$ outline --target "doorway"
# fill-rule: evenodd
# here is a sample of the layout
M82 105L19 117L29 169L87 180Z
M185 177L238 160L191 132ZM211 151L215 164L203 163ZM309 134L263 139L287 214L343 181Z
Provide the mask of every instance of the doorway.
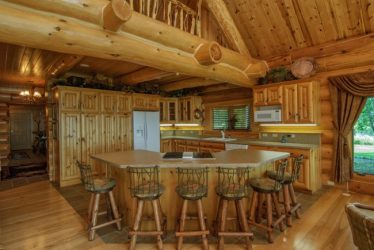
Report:
M10 142L12 151L17 150L24 150L32 148L32 113L28 110L14 110L10 112Z

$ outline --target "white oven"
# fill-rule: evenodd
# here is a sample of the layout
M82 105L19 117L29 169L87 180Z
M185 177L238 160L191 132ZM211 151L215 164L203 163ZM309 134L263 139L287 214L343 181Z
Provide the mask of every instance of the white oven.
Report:
M254 121L257 122L281 122L281 109L270 109L268 110L258 110L254 112Z

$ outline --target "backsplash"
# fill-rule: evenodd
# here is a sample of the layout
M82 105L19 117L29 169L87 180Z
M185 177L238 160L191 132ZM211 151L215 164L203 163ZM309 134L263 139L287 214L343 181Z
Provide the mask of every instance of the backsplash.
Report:
M281 142L296 143L313 144L318 145L320 144L321 136L318 134L305 134L279 133L260 133L260 139L261 141L274 142ZM282 138L283 136L283 140L282 142Z

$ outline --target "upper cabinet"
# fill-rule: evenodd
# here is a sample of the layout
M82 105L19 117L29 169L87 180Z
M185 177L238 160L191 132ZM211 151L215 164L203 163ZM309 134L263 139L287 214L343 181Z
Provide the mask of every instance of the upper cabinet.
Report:
M291 84L285 84L283 87L283 93L284 91L282 110L284 123L318 123L320 115L319 114L319 83L311 81L313 82L307 82Z
M161 98L160 101L160 119L161 123L170 123L177 122L178 114L178 98Z
M158 95L154 95L140 94L134 93L132 97L132 101L133 109L136 110L159 110L160 108L160 99Z
M257 110L261 108L261 106L268 106L277 105L281 106L282 112L282 123L318 123L320 115L319 112L319 86L318 82L312 81L307 82L289 83L282 83L272 84L255 87L253 90L253 104Z
M191 96L187 97L183 97L179 99L179 110L178 108L179 116L179 122L184 123L200 123L201 121L199 116L198 118L195 114L197 110L202 108L202 101L201 97L197 96Z
M278 105L282 104L282 87L281 85L277 85L275 86L270 86L268 87L262 86L253 90L253 98L254 106Z

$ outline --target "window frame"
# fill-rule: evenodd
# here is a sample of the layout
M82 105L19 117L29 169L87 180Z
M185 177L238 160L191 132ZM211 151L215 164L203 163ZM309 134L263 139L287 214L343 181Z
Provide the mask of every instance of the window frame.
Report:
M251 105L249 104L238 104L236 105L218 105L211 108L211 129L214 131L224 130L231 131L239 131L237 132L244 131L252 131L252 125L251 121L252 117L251 112ZM235 129L223 128L225 129L219 128L215 128L214 125L214 109L218 109L220 108L224 109L228 109L228 117L230 117L231 111L232 113L235 108L242 107L244 107L242 108L248 107L248 128ZM228 125L228 120L227 123Z

